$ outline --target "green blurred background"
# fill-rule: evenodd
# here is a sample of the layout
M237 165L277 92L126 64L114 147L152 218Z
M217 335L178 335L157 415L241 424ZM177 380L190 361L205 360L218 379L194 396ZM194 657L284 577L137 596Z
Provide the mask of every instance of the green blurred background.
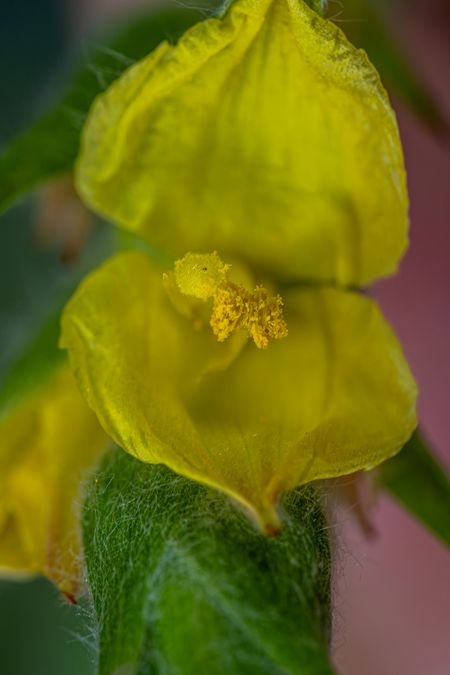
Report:
M58 88L70 59L70 42L64 3L60 0L3 0L0 12L0 80L2 90L0 112L0 147L29 121L35 117ZM89 622L82 609L69 606L48 581L39 580L0 582L0 674L5 675L89 675L93 670L91 665L95 652L89 642ZM35 331L48 312L49 297L54 305L60 304L87 261L69 269L62 267L56 248L43 252L36 248L32 232L33 203L22 203L1 217L2 245L0 249L0 382L7 371L8 364L18 355L29 334Z
M94 672L92 666L94 652L88 629L89 622L82 609L72 607L60 598L57 590L47 581L41 579L31 582L0 582L0 674L5 675L89 675Z

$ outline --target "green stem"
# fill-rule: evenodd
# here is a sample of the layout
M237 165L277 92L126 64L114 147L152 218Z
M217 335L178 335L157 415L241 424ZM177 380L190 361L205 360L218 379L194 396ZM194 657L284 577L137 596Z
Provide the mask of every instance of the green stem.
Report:
M223 675L289 674L294 675L327 675L333 672L328 659L330 615L330 559L327 530L317 495L311 487L288 493L283 503L283 528L280 538L267 537L258 533L244 515L222 495L176 475L164 467L142 464L120 450L113 450L90 486L84 512L84 533L87 569L99 643L99 675L118 673L145 675L164 673Z

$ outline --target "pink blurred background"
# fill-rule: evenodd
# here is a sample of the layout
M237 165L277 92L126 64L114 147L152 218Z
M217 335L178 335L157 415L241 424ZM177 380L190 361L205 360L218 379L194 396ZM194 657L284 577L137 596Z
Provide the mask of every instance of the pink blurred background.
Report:
M334 656L340 675L447 675L450 671L450 555L438 542L387 497L381 496L373 516L378 535L372 540L365 539L354 524L351 515L343 513L336 531L338 558L336 574L334 634ZM408 173L411 204L411 246L396 277L378 285L376 292L387 316L397 331L420 386L420 417L422 425L443 461L450 467L450 340L450 139L433 137L403 105L396 104ZM446 118L450 121L450 12L448 0L423 0L405 3L396 17L395 28L412 62L428 83ZM135 7L149 5L152 0L74 0L74 16L80 30Z
M450 671L450 556L447 550L387 497L382 496L374 516L378 535L374 541L366 541L351 522L343 523L339 533L341 556L337 571L342 574L336 594L334 649L336 663L342 675L447 675ZM378 284L377 295L388 318L396 329L419 384L419 411L421 423L443 462L450 466L450 139L433 137L403 105L396 103L407 168L411 205L411 245L396 278ZM450 121L450 8L446 1L426 0L411 7L406 2L395 27L416 69L429 85L446 119Z

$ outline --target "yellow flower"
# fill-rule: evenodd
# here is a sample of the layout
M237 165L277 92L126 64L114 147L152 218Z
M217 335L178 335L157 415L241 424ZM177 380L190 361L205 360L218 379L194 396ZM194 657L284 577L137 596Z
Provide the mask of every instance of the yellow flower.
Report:
M83 400L69 368L65 366L54 374L48 382L0 420L0 572L2 576L41 573L51 578L71 600L79 588L81 567L81 547L79 527L79 510L81 506L81 483L87 469L97 461L106 443L106 436L96 419Z
M173 268L155 263L143 252L126 252L112 259L86 279L65 309L61 345L66 348L83 393L105 430L119 445L143 461L166 464L179 473L226 492L247 509L266 532L278 530L277 500L281 491L309 481L371 468L400 450L415 426L415 384L397 341L372 300L349 288L393 271L407 242L407 201L402 156L394 116L377 75L364 54L351 46L338 28L315 15L301 0L237 0L221 19L210 19L189 30L175 47L163 43L154 53L131 68L95 103L86 127L77 170L78 189L90 206L179 259Z
M395 118L377 73L364 54L352 46L338 27L315 14L302 0L236 0L222 19L209 19L191 28L175 47L163 42L154 52L131 68L95 102L83 135L82 150L77 169L77 188L88 204L123 227L138 233L177 259L189 251L219 251L223 257L236 254L247 263L278 278L334 281L357 286L394 271L407 242L407 200L403 162Z
M87 400L105 429L119 445L143 461L166 464L179 473L225 491L245 506L268 532L278 527L276 505L279 492L305 482L371 468L399 450L415 427L415 385L398 344L373 301L357 293L331 288L292 288L283 292L284 314L289 334L261 350L251 343L244 329L236 331L224 342L219 342L200 307L192 307L192 317L178 309L167 291L162 270L143 253L131 252L118 255L86 279L69 303L63 317L62 346L68 348L71 361Z

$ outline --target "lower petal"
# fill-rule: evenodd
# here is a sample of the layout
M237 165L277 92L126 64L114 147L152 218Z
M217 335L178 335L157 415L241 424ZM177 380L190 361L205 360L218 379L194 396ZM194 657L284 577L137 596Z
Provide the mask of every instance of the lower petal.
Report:
M2 574L41 573L49 577L69 596L73 596L78 588L81 572L81 550L79 505L82 481L86 471L95 464L107 442L107 438L96 419L83 400L70 370L65 366L48 382L0 422L0 462L2 467L0 507L0 567Z
M260 351L249 342L223 370L214 373L206 367L225 346L216 342L209 330L197 331L189 320L175 312L163 288L161 271L142 253L125 253L114 258L86 279L66 308L63 319L62 345L67 348L85 397L106 430L117 443L143 461L166 464L179 473L227 492L250 510L265 530L277 527L276 502L281 491L320 478L336 476L373 467L399 450L414 430L416 387L398 342L373 301L356 293L333 289L309 289L291 291L283 298L289 336Z

